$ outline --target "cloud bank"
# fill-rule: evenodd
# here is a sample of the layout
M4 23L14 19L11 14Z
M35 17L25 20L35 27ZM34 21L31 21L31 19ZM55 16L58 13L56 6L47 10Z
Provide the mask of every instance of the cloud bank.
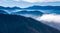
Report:
M54 14L44 14L43 16L39 17L37 17L37 20L42 22L43 23L55 28L59 30L60 30L60 15Z
M53 2L60 1L60 0L21 0L23 1L32 3L39 2Z
M39 2L53 2L60 1L60 0L13 0L19 2L19 1L23 1L32 3Z
M11 7L17 6L23 8L24 8L35 5L44 6L52 5L53 6L60 6L60 5L60 0L4 0L0 0L0 6ZM59 1L58 3L57 1L58 1ZM46 3L45 4L45 2L46 2Z
M54 14L44 14L43 16L39 17L36 18L40 21L42 21L53 22L60 23L60 15Z

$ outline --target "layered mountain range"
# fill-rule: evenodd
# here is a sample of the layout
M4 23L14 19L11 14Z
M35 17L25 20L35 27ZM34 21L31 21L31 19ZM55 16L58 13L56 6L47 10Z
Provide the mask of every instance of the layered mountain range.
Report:
M33 6L25 8L15 7L17 6L13 7L6 7L0 6L0 9L7 9L7 10L11 9L15 10L16 9L31 9L42 10L60 10L60 6Z
M1 32L5 31L6 30L6 33L8 33L9 32L9 29L11 29L10 32L13 32L13 31L11 31L12 29L11 28L16 27L17 25L15 26L15 24L13 24L15 21L14 19L16 18L16 23L18 24L17 22L19 22L20 19L18 20L18 18L20 18L20 16L23 16L21 17L21 21L24 21L24 24L25 24L25 17L29 20L28 22L30 23L31 20L30 19L34 18L31 23L34 23L32 24L33 26L32 26L34 29L33 30L35 30L34 33L35 33L35 31L36 31L40 33L41 31L40 30L41 29L43 32L41 33L48 32L48 33L52 33L52 32L55 33L56 32L57 33L57 32L60 33L60 31L59 31L60 29L58 28L58 30L56 28L53 27L53 28L50 26L49 25L53 25L53 26L56 25L55 27L57 26L57 27L59 27L59 24L57 23L55 24L55 23L47 23L45 22L45 24L43 23L41 24L48 25L49 26L49 29L47 29L47 27L42 28L43 26L41 26L41 28L39 27L40 26L40 24L38 24L38 22L40 23L41 21L36 22L37 24L35 24L35 20L34 19L36 19L36 17L39 17L45 14L52 14L52 13L55 13L60 15L60 6L32 6L32 7L28 7L28 8L19 8L19 7L3 7L3 6L0 6L0 21L2 21L2 23L4 23L2 24L3 25L3 27L6 27L6 28L3 28L1 27L2 29L1 29L2 31ZM19 30L17 32L21 31L20 33L23 31L25 32L25 30L24 29L26 29L27 27L20 30L18 29L19 28L19 25L17 29ZM10 23L11 21L12 25L11 24L10 25L7 22L9 22ZM47 31L45 31L45 28L47 29ZM5 20L7 24L5 24ZM35 30L35 27L37 30ZM28 31L31 32L31 30ZM24 18L22 18L24 16ZM10 19L10 17L12 18ZM28 18L29 16L30 18ZM23 27L25 27L25 25ZM9 25L10 27L8 27ZM30 27L28 27L29 29ZM39 31L37 31L38 29ZM57 31L55 31L56 29ZM19 16L19 17L16 17ZM26 20L27 23L27 20ZM10 26L13 26L13 27ZM27 32L28 30L26 31ZM31 10L33 10L31 11ZM5 15L7 15L5 16ZM22 27L22 25L21 26ZM21 30L23 30L21 31ZM24 20L23 20L24 19ZM33 21L34 20L34 21ZM37 20L36 20L37 21ZM23 24L23 23L22 23ZM4 25L3 24L4 24ZM57 25L58 25L58 26ZM7 26L7 27L6 26ZM38 26L38 27L37 26ZM11 28L10 28L11 27ZM50 28L51 27L51 28ZM8 28L8 29L7 28ZM15 28L16 29L16 28ZM40 28L40 29L39 28ZM52 28L52 29L51 28ZM7 29L7 30L6 29ZM50 29L51 29L51 30ZM15 30L16 31L16 30ZM7 32L8 31L8 32Z

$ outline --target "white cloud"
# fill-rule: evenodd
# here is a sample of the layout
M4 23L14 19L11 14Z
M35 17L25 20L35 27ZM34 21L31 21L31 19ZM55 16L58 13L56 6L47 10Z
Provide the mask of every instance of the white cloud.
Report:
M12 1L20 2L22 0L14 0Z
M46 24L59 30L60 30L60 15L54 14L44 14L43 16L35 18L37 19L35 20L41 21L41 22Z
M17 6L23 8L35 5L43 5L41 6L51 5L54 6L52 5L56 6L59 6L60 5L59 2L57 3L44 3L45 2L57 1L60 1L60 0L0 0L0 6L11 7ZM40 4L39 2L43 2L41 3ZM36 2L37 2L39 3L35 3Z
M39 2L51 2L60 1L60 0L14 0L12 1L17 1L18 2L23 1L32 3Z
M18 0L13 0L16 1L20 1Z
M32 3L37 2L36 0L23 0L23 1Z
M51 2L60 1L60 0L21 0L23 1L32 3L39 2Z
M51 22L55 22L60 23L60 15L54 14L46 14L42 16L37 18L38 20L43 21Z

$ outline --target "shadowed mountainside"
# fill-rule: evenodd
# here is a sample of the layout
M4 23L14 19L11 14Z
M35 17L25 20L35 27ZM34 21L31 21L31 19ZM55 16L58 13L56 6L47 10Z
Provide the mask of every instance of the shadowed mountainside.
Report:
M0 10L0 14L7 14L9 13L3 10Z
M19 15L26 16L24 15L28 16L29 16L29 15L33 17L34 16L42 16L43 13L39 11L21 11L17 12L12 12L12 14Z
M12 15L4 14L0 14L0 33L60 33L60 31L56 29L42 23L31 18L23 17L24 16Z

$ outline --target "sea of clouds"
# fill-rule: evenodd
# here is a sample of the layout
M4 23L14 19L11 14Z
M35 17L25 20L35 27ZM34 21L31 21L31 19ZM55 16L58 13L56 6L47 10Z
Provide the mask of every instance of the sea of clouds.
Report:
M36 18L36 20L41 21L41 22L46 24L59 30L60 30L60 15L56 14L44 14L41 16Z

